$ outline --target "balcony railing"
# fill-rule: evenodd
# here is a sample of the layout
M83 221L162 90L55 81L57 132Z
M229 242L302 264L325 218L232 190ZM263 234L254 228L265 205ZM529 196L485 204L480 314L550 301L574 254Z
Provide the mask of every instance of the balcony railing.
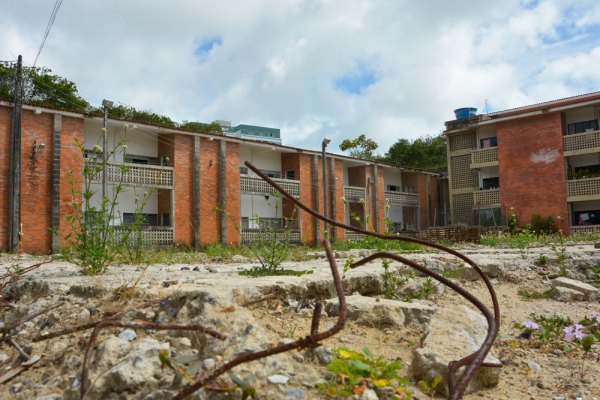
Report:
M265 181L258 177L253 177L246 175L240 175L240 191L246 194L269 195L274 195L278 192ZM300 196L300 182L296 180L284 179L270 178L295 198Z
M585 178L587 179L568 180L568 201L572 201L577 200L578 196L581 200L587 200L585 199L591 200L595 198L600 198L600 178ZM584 197L583 199L580 197Z
M241 226L242 230L273 230L278 231L291 230L295 230L299 229L298 219L284 218L278 218L256 217L241 217Z
M130 186L141 186L163 188L173 188L173 167L144 165L138 164L114 163L107 163L106 168L106 181L110 183L120 183ZM92 174L92 180L99 182L102 180L102 171ZM102 163L96 163L92 162L87 164L93 168L102 167Z
M345 186L344 189L344 196L347 202L358 202L362 199L365 200L366 196L366 189L363 187Z
M578 226L572 226L570 227L571 235L586 234L596 233L600 233L600 225L582 225Z
M389 191L385 191L385 198L386 202L390 205L411 206L419 206L419 195L416 193L401 192Z
M279 231L267 230L269 231L251 229L247 230L241 229L241 240L242 244L260 243L261 242L272 240L274 234L276 239L281 242L294 243L301 243L301 234L299 229L294 229L283 231Z
M354 241L358 242L364 239L364 234L356 233L357 232L346 231L345 234L345 240Z
M474 202L476 208L479 205L494 205L500 203L500 193L499 189L489 189L487 190L481 190L473 192L474 198Z
M472 160L471 163L472 163L471 167L476 169L479 165L483 164L487 166L490 166L494 164L497 164L498 160L498 150L497 146L492 148L488 148L475 150L471 153Z
M600 131L594 131L592 132L588 132L576 134L566 135L563 138L563 145L565 153L570 152L578 152L582 150L589 150L589 152L593 152L600 151Z
M172 227L144 227L138 232L133 231L130 235L129 241L133 244L135 244L138 238L137 234L141 234L141 244L145 247L159 247L170 246L174 244L174 235ZM115 236L119 240L123 232L123 228L119 226L115 226Z

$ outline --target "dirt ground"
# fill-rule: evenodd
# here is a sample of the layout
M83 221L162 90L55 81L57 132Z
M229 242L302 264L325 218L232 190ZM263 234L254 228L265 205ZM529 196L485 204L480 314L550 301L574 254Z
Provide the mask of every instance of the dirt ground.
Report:
M12 303L18 307L30 308L37 302L45 306L62 302L61 308L24 324L13 337L30 353L43 355L40 361L10 381L0 383L0 398L26 399L54 395L43 399L66 399L77 398L63 389L75 386L81 369L75 361L68 367L69 361L82 356L89 333L74 333L47 342L31 343L31 339L42 331L52 331L80 324L85 317L94 320L109 317L118 313L130 319L151 319L161 299L195 287L222 293L228 290L241 301L240 292L246 299L259 296L262 288L286 284L292 285L327 276L327 263L323 260L300 264L288 263L285 267L302 269L315 267L313 277L292 277L249 278L238 275L237 271L249 267L251 263L229 263L207 260L207 263L152 266L145 274L132 292L123 291L142 273L139 266L114 267L106 276L92 278L81 276L74 265L61 261L46 265L21 278L28 284L20 288L35 293L38 282L47 282L51 289ZM600 312L600 302L560 302L549 298L527 299L517 293L522 290L544 292L550 288L547 273L531 268L505 270L493 280L500 304L501 314L501 328L494 349L503 363L499 386L465 395L464 399L600 399L600 349L596 348L587 358L578 350L566 350L561 343L550 344L521 338L513 323L525 323L531 313L546 315L558 313L577 321L593 312ZM357 350L367 347L375 354L384 356L390 360L401 359L405 365L401 374L410 378L410 363L413 350L418 348L426 328L422 325L410 325L400 328L367 327L348 321L344 330L322 344L329 348L346 347ZM264 328L269 339L275 344L285 338L294 339L306 335L310 330L311 312L298 306L295 300L280 299L261 302L248 307L257 324ZM18 351L4 341L0 346L0 379L19 367ZM442 295L431 300L439 306L466 302L451 290L445 290ZM481 299L489 299L482 283L459 280L460 284ZM71 289L78 285L97 288L98 292L79 296ZM6 256L1 260L3 272L16 263L16 256ZM319 369L326 375L326 367L306 360L302 368ZM325 398L314 389L306 388L306 399ZM35 263L37 258L23 257L17 260L25 266ZM323 316L321 326L334 324L335 318ZM381 274L380 269L373 267L368 274ZM107 332L101 335L101 340L116 332ZM131 393L121 398L139 398ZM12 301L7 301L4 306L9 307ZM416 397L428 398L421 393ZM140 337L150 334L141 332Z

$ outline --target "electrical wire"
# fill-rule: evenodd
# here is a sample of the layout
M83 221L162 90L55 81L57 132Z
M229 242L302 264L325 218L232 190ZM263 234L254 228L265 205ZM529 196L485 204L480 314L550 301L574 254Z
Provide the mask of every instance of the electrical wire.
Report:
M47 38L53 25L63 0L56 0L52 11L41 43L34 62L33 66L34 68L36 64L44 46Z

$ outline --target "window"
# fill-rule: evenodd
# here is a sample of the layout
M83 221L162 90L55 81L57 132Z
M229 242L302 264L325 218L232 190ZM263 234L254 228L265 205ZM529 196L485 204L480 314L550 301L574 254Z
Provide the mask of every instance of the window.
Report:
M478 221L480 226L496 226L501 225L501 208L490 208L488 209L484 209L478 210Z
M142 218L142 225L145 226L158 226L157 221L158 217L157 214L141 214ZM123 224L125 225L129 225L135 223L135 214L133 213L123 213Z
M482 190L497 189L500 187L499 182L499 177L494 177L490 178L484 178L482 181Z
M486 148L497 147L497 137L488 137L490 138L486 138L480 139L480 148L482 149Z
M599 130L598 120L590 120L576 123L568 124L567 127L567 134L583 133L587 131L594 131Z
M396 185L386 185L386 190L388 191L399 192L401 191L401 187Z
M294 180L295 180L295 171L293 170L288 170L286 171L285 172L285 179Z
M596 225L600 224L600 210L588 210L584 211L578 211L574 212L574 216L573 223L578 226L585 225Z
M240 174L244 175L248 175L248 168L246 167L240 167L239 170L240 170Z
M126 154L124 160L125 163L139 164L150 165L159 165L159 161L157 157L153 157L140 155Z
M281 173L279 171L267 170L261 170L263 169L259 170L264 173L267 176L271 178L279 178L281 177Z

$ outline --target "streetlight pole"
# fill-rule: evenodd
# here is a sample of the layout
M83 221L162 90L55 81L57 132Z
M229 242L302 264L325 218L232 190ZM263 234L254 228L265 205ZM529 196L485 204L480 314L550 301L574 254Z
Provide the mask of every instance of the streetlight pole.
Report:
M322 166L323 188L323 202L324 206L323 215L327 218L329 213L328 212L328 191L326 167L326 146L330 143L330 139L324 138L322 142ZM329 224L325 221L324 231L324 235L325 239L329 240Z

